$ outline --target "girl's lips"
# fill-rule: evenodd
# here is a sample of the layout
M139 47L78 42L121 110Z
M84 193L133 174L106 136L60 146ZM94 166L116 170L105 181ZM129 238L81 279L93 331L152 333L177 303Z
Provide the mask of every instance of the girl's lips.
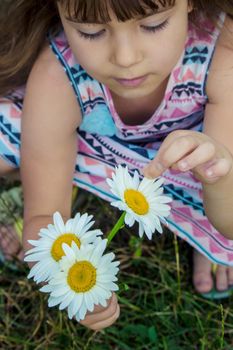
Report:
M143 83L146 80L147 76L148 75L145 75L143 76L131 79L119 79L115 78L116 81L120 84L127 87L136 87Z

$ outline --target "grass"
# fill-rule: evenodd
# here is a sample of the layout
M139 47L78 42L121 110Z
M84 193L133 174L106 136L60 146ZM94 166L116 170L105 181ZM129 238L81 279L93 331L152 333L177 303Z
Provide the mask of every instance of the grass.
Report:
M76 322L68 320L66 312L59 312L56 308L48 309L47 304L47 297L38 291L38 287L26 278L28 270L24 264L15 263L16 269L5 264L0 266L0 350L80 350L129 350L133 349L144 350L233 350L233 315L232 300L226 300L221 302L205 300L194 292L191 281L191 248L184 242L176 238L169 232L159 236L155 234L152 242L145 238L141 241L137 236L136 230L123 229L113 240L110 248L121 262L121 269L119 274L120 290L118 296L121 309L120 319L111 327L100 332L93 332L83 327ZM114 209L107 203L81 190L74 205L73 211L87 212L95 216L96 226L102 229L107 234L120 216L120 212Z

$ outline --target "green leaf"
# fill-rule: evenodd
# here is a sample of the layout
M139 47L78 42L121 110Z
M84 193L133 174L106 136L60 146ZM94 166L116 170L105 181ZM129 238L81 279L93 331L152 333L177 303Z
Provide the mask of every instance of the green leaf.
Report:
M150 341L154 343L157 343L158 339L158 336L156 330L154 326L152 326L148 329L148 333Z

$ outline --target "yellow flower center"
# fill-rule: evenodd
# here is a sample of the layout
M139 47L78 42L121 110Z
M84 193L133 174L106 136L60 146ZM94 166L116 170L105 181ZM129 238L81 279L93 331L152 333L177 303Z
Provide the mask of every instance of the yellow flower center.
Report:
M55 261L58 261L65 255L62 246L62 244L65 243L71 246L72 241L74 241L80 249L81 243L79 239L75 234L71 233L65 233L57 238L54 242L51 249L51 254Z
M79 261L74 264L69 270L67 278L67 281L71 289L75 291L77 293L86 292L90 290L96 283L96 269L90 262L86 261Z
M126 203L136 214L140 215L144 215L148 213L149 209L149 205L144 195L140 192L136 190L132 189L126 189L124 193L124 198Z

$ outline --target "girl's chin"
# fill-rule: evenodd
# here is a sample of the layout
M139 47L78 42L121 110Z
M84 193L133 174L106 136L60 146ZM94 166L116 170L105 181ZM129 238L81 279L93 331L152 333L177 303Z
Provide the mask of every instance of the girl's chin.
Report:
M152 94L153 93L155 89L135 88L120 88L122 89L117 88L113 88L109 87L110 90L113 95L115 94L116 95L122 98L129 99L142 98Z

